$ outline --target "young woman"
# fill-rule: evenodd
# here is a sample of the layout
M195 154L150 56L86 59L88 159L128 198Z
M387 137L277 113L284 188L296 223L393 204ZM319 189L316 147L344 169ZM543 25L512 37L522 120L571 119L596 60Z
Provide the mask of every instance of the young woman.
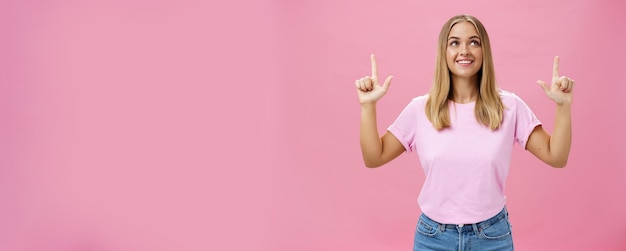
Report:
M571 109L574 80L558 74L559 57L555 58L551 86L539 80L539 85L556 104L555 124L552 135L548 134L528 106L515 94L497 88L489 38L480 20L470 15L460 15L451 18L443 27L440 33L434 82L428 94L414 98L400 114L383 136L379 137L376 119L376 103L388 90L393 76L387 77L383 84L379 84L375 56L371 55L372 75L356 80L356 86L361 108L360 142L364 161L367 167L378 167L387 163L404 152L416 151L426 176L418 201L422 214L419 219L414 240L414 250L513 250L512 236L505 204L504 186L509 168L513 144L517 142L540 160L554 167L564 167L567 163L571 142Z

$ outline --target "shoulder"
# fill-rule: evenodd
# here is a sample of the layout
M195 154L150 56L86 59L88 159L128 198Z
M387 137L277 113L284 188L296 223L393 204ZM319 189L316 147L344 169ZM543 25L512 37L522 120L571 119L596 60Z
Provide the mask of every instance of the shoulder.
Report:
M514 111L523 110L530 110L529 106L517 95L514 93L504 90L500 89L499 92L503 105L505 106L505 110L510 110Z
M503 102L507 102L521 100L521 98L514 93L506 90L500 89L499 92L499 94Z
M405 114L406 112L417 113L418 111L422 111L425 107L426 102L428 98L428 95L421 95L423 96L418 96L411 99L411 100L406 106L403 111Z
M412 98L410 105L417 105L424 106L426 102L428 99L428 94L426 94Z
M500 89L499 92L500 97L503 103L506 107L516 107L520 105L520 104L524 104L525 105L524 101L518 96L515 93Z

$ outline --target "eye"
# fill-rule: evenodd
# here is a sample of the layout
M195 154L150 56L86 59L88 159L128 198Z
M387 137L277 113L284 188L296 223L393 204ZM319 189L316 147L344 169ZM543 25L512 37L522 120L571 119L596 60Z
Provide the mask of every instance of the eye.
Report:
M454 41L451 41L449 45L452 46L457 46L459 44L458 41L452 40Z
M480 42L477 40L473 40L469 43L471 44L469 45L480 46Z

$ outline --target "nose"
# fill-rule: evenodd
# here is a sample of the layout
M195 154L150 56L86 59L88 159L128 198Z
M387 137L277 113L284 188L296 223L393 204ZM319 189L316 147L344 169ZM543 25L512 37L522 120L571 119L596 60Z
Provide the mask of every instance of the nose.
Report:
M462 55L467 55L469 54L468 45L467 45L464 43L463 42L460 46L460 51L458 52Z

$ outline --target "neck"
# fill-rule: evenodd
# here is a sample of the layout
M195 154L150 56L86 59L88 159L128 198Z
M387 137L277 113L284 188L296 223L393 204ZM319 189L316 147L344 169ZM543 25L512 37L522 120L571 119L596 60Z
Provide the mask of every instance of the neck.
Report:
M475 102L479 92L478 89L478 81L476 77L470 78L452 78L452 100L457 103L468 103Z

